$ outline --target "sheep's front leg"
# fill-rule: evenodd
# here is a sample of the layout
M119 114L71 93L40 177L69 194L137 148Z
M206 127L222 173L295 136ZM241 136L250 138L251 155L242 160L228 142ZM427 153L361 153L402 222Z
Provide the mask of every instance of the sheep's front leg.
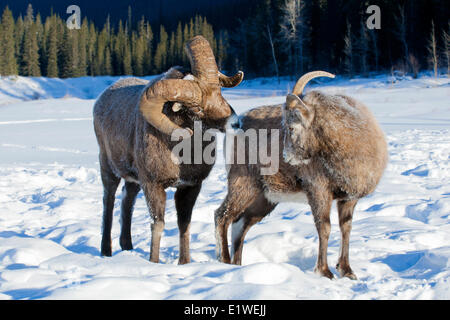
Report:
M149 183L144 183L142 186L143 190L146 200L149 211L152 218L151 231L151 240L150 257L150 261L158 264L159 260L160 242L162 234L164 230L165 223L164 218L166 198L166 194L163 186L159 184Z
M327 261L327 255L328 241L331 229L330 218L330 213L332 202L332 195L325 191L318 191L309 195L308 194L310 204L312 209L312 213L314 217L314 221L318 232L319 238L319 248L318 257L315 269L315 272L332 280L333 275L329 269Z
M121 213L121 224L120 245L123 250L132 250L133 248L131 234L131 226L133 209L137 195L140 190L140 185L132 182L125 182L122 190Z
M342 236L340 255L338 263L336 267L342 277L347 277L353 280L357 279L350 266L349 259L349 239L352 226L352 219L355 206L356 206L357 200L351 201L338 201L337 205L338 209L340 230L341 230L341 238Z
M180 253L179 260L179 264L185 264L190 262L190 254L189 250L190 236L189 230L193 208L201 188L201 184L196 186L192 186L182 187L178 187L174 197L175 199L175 204L177 212L177 219L180 236L179 241Z
M104 190L103 201L102 233L101 248L101 256L112 256L111 232L112 226L114 205L115 199L115 194L118 186L120 182L120 178L117 178L109 168L106 162L102 156L100 156L101 176L102 181Z

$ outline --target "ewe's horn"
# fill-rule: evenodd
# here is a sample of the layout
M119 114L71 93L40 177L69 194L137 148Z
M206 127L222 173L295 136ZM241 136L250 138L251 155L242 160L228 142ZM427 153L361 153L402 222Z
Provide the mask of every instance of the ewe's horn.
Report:
M315 71L304 74L299 80L298 80L293 90L293 94L298 95L300 98L306 85L309 81L315 78L320 77L324 77L335 78L335 75L324 71Z
M235 87L241 83L244 77L244 73L241 71L239 71L234 75L230 77L223 74L220 71L218 72L220 84L221 87L230 88L231 88Z

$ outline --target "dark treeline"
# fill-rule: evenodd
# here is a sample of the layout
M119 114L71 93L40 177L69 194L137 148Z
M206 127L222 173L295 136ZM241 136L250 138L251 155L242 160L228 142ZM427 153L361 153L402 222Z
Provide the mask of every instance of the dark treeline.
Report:
M142 15L150 22L153 28L157 28L162 24L167 29L171 31L176 30L178 21L187 22L193 17L200 15L207 18L207 20L213 22L215 30L229 29L240 19L245 18L252 14L255 6L260 0L143 0L53 0L0 0L0 8L3 9L7 4L13 12L15 18L17 18L21 12L23 16L29 3L31 3L35 11L45 17L49 15L53 12L57 13L63 18L67 17L66 12L66 8L73 4L78 5L81 9L81 13L82 17L86 17L101 29L108 14L112 23L117 24L120 19L124 21L128 19L128 7L132 7L132 12L131 21L134 25L138 23Z
M101 30L85 17L82 21L80 29L69 29L63 19L59 15L53 14L43 20L39 13L35 15L30 4L24 17L20 15L14 20L12 13L7 6L4 10L0 22L0 57L0 75L20 74L25 76L74 77L90 75L133 75L141 76L163 72L173 65L189 65L183 49L184 42L197 34L202 34L209 40L215 52L219 65L224 58L225 51L224 44L226 33L221 33L216 37L210 24L202 16L196 16L187 23L178 23L177 29L169 33L162 24L155 32L144 16L133 29L129 22L120 20L115 28L108 17Z
M448 73L449 59L449 0L373 0L369 1L353 0L261 0L251 16L241 21L236 28L230 32L229 55L235 59L236 67L261 75L272 75L276 74L297 76L313 69L319 69L348 74L366 74L371 71L387 71L396 70L416 76L419 70L433 69L437 66ZM381 29L367 29L366 22L370 15L366 11L370 5L378 5L381 12Z
M220 22L198 14L192 17L184 17L156 26L144 15L139 16L132 4L126 9L126 18L113 21L108 14L102 25L84 15L80 29L69 29L66 25L67 14L48 13L44 18L29 5L23 13L12 12L8 7L4 8L0 23L0 75L18 74L28 76L71 77L90 75L134 75L141 76L159 73L174 65L189 65L183 49L185 41L198 34L204 35L211 43L220 69L233 71L237 69L244 70L248 76L299 75L313 69L320 69L349 75L366 74L372 71L398 71L415 76L421 69L449 73L449 39L448 0L417 0L401 1L375 0L371 1L349 0L262 0L258 1L232 1L233 4L240 3L243 12L250 12L247 16L229 18L233 23L225 23L226 17L222 17ZM366 28L366 20L371 15L365 12L369 5L378 5L381 10L381 30ZM214 2L209 2L209 12L213 12ZM217 9L224 5L224 1L217 1ZM166 21L162 15L160 21Z

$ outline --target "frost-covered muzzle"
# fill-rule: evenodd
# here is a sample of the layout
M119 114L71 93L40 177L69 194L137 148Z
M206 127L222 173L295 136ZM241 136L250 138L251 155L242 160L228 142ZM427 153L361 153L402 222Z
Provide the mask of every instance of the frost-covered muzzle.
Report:
M289 111L285 111L283 115L283 139L284 143L283 150L283 159L288 163L292 165L296 165L305 164L309 163L309 159L312 157L306 146L306 134L305 130L300 123L294 123L287 119L290 119Z

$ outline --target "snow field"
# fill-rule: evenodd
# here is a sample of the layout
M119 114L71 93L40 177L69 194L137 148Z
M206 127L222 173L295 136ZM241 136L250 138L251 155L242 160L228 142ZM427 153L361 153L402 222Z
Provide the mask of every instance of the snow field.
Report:
M178 266L178 232L173 197L174 189L167 189L166 224L161 243L161 264L149 263L150 221L142 193L138 195L133 218L132 232L134 251L122 252L119 245L121 185L117 192L112 233L113 241L113 256L109 258L100 257L102 191L97 158L98 151L92 127L92 96L77 96L68 88L71 98L50 86L44 87L42 96L49 99L28 101L20 87L0 81L0 92L16 92L11 102L0 95L0 139L0 299L450 299L450 129L449 80L423 77L417 80L405 80L394 84L387 78L344 80L327 83L320 89L326 92L349 94L367 104L380 122L387 135L390 160L384 176L375 193L359 201L355 211L350 247L350 260L358 281L338 278L335 266L339 253L340 235L335 205L331 214L332 230L329 243L328 262L337 279L331 281L314 274L313 269L317 258L318 238L309 207L305 205L286 203L280 204L271 214L249 231L244 248L243 266L232 266L216 262L213 214L226 195L226 175L223 159L219 157L217 164L204 184L193 213L191 229L191 264ZM290 82L285 81L278 85L274 79L247 81L242 87L225 91L225 95L238 113L255 106L282 102ZM90 81L97 81L99 93L106 84L105 80L93 78L73 86L77 88L91 85ZM63 88L70 87L64 80L54 79ZM18 81L34 83L32 79L19 77ZM38 78L38 84L53 79Z

